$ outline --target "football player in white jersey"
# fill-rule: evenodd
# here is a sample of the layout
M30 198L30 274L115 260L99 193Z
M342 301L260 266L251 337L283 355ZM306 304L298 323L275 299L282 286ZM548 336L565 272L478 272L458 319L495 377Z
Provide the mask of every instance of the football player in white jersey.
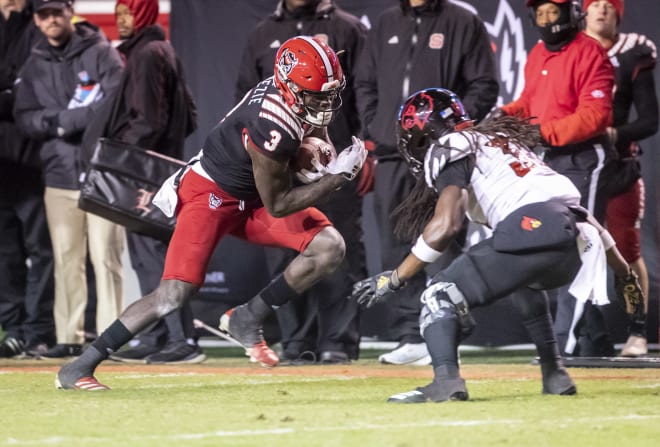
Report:
M438 258L457 234L465 215L492 228L493 236L473 246L437 275L421 296L420 329L429 349L435 374L433 382L413 391L392 396L388 402L409 403L468 399L467 387L458 370L458 342L472 331L475 324L469 308L487 305L510 294L538 351L543 381L543 394L574 395L577 389L563 366L554 334L545 290L568 284L578 300L606 301L606 257L620 277L627 277L639 295L639 288L628 266L615 249L612 239L579 204L580 196L570 180L547 167L531 150L539 141L538 128L514 117L502 117L474 126L457 96L446 89L431 88L413 94L402 106L398 117L399 151L418 180L416 187L396 211L398 235L403 239L415 240L409 255L397 268L356 283L353 295L363 305L370 306L405 285L407 279Z

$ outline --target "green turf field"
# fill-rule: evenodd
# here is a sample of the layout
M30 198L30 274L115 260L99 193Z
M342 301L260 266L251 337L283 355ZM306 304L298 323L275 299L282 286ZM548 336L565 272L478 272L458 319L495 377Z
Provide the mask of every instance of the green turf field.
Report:
M406 367L378 365L375 352L364 353L365 358L350 365L264 368L249 363L237 350L205 350L212 357L201 365L171 366L125 365L107 362L99 368L97 377L114 389L108 392L92 393L54 390L53 381L58 361L0 360L0 446L339 446L463 446L583 446L616 447L660 445L660 369L569 369L579 388L577 397L542 396L539 369L530 364L531 354L493 353L463 354L463 370L471 397L470 401L435 404L398 405L385 403L387 396L426 384L431 378L431 367Z

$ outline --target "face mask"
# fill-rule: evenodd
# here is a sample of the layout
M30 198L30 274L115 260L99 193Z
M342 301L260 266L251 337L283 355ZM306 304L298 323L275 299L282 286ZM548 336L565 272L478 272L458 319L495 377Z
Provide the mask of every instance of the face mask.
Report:
M536 27L539 31L542 40L548 49L552 49L559 45L560 47L572 40L578 30L576 26L571 23L569 4L560 4L560 16L557 21L543 27L536 25Z

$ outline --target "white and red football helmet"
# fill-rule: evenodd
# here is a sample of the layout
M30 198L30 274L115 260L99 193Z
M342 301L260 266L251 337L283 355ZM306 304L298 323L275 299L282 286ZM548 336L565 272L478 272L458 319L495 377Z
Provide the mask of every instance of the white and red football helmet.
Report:
M334 113L341 105L341 92L345 85L345 81L342 69L336 54L327 44L313 37L307 36L296 36L283 43L276 54L274 70L274 77L276 85L280 91L286 103L300 119L312 125L321 127L329 125Z

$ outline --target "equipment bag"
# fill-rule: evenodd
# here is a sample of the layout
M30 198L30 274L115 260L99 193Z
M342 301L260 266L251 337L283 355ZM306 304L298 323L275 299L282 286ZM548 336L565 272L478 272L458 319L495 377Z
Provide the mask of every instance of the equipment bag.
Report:
M185 166L185 162L148 150L101 137L98 141L83 183L81 189L79 208L98 215L118 224L125 226L127 230L156 238L168 242L174 229L175 217L167 217L152 202L152 198L160 188L162 183L177 170Z

